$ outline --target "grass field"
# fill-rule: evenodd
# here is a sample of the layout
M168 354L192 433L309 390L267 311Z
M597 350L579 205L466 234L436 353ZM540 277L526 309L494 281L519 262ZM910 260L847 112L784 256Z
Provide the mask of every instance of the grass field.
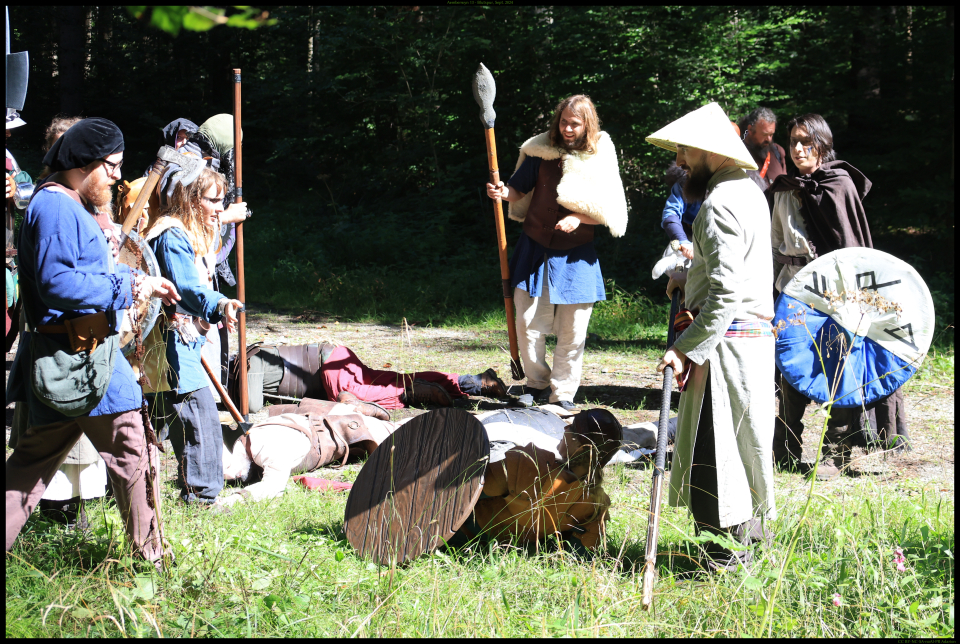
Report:
M291 484L281 499L236 507L230 516L214 516L179 505L168 470L163 487L164 520L178 565L160 577L130 560L114 501L89 503L92 536L80 538L33 515L6 561L6 633L8 637L176 636L181 637L445 636L595 636L614 637L763 636L762 618L800 513L810 495L809 481L796 474L776 474L779 518L771 523L776 536L771 548L760 547L749 570L714 575L696 574L701 544L684 509L664 508L659 548L659 579L653 612L641 609L641 578L650 475L649 468L618 465L608 472L605 485L614 503L607 542L594 560L579 559L550 543L540 550L478 542L458 550L442 549L397 569L382 568L358 558L343 536L344 493L307 492ZM869 457L887 466L885 474L817 483L773 609L769 633L776 637L954 637L954 608L953 355L932 351L921 372L910 382L911 426L925 468L911 467L908 457ZM455 364L486 364L495 353L490 347L496 320L459 329L414 331L413 342L387 338L377 350L373 333L358 326L313 323L281 324L277 315L266 315L255 333L280 333L295 342L304 334L326 334L405 369L443 357ZM611 373L625 367L652 370L658 329L645 327L630 333L651 338L626 345L615 342L618 315L598 314L593 332L613 340L588 344L587 365L595 378L606 364ZM323 470L318 475L352 481L362 465L353 463L341 471ZM616 408L622 419L655 413Z
M653 612L641 609L641 574L651 471L644 467L615 466L604 483L614 503L607 542L594 560L579 559L551 543L539 550L476 542L458 550L443 549L397 569L384 569L358 558L342 534L346 493L307 492L291 484L280 499L236 507L230 516L214 516L179 505L168 469L162 486L164 519L178 562L162 576L131 561L114 501L89 503L92 534L82 538L33 515L6 561L6 635L14 637L171 636L178 637L447 636L599 636L612 637L763 636L761 625L780 568L786 563L781 589L772 608L769 634L779 637L952 637L954 633L954 492L952 469L952 410L955 351L941 341L910 383L911 429L919 445L949 445L949 456L924 455L925 468L903 467L904 457L890 457L885 476L841 479L816 485L811 499L809 483L799 475L777 474L778 519L771 524L776 537L771 548L760 547L749 570L714 575L698 574L701 544L684 509L664 508L659 548L659 579ZM370 364L388 363L403 371L451 365L468 374L505 360L504 310L494 309L482 315L383 327L353 325L310 314L253 313L250 340L303 342L325 337L351 346ZM616 405L601 397L605 391L639 386L639 379L655 380L652 368L664 346L667 305L611 286L611 297L594 310L587 349L582 403L611 405L624 422L652 417L637 404ZM792 533L808 497L811 505L790 560L785 562ZM351 464L341 471L326 470L318 475L353 481L362 464Z
M164 491L165 522L179 562L169 574L159 577L137 567L124 553L119 515L112 502L91 504L89 511L96 537L85 541L32 517L6 566L6 636L90 637L94 636L261 637L362 636L549 636L759 636L761 617L808 485L796 475L778 475L780 518L772 523L777 537L772 547L758 551L758 562L747 571L709 576L685 574L697 568L698 543L684 509L665 508L660 543L660 575L653 613L641 610L640 591L649 475L646 470L618 466L608 478L614 510L607 545L594 561L582 560L549 546L539 552L488 543L437 552L393 571L356 558L342 532L345 493L314 493L290 488L281 499L234 509L233 515L214 517L178 505L170 485ZM954 633L954 505L952 493L910 482L893 486L862 477L819 485L808 522L803 527L773 615L772 634L776 637L952 637ZM898 572L895 548L903 549L906 564Z

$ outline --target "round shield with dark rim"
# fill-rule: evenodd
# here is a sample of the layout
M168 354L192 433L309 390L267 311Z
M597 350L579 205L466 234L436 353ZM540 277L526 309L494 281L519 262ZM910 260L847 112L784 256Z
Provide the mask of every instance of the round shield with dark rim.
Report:
M360 555L386 565L408 561L441 545L450 538L469 516L480 495L483 476L489 455L490 447L483 425L474 417L463 410L448 408L428 412L401 426L373 452L356 479L347 502L345 514L345 530L347 538Z

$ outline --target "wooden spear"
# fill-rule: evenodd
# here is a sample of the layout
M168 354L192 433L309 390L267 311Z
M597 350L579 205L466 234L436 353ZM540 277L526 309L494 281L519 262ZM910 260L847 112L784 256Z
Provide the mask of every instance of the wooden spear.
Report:
M494 202L495 218L502 283L506 314L511 358L511 372L514 380L520 380L525 377L518 349L514 304L506 248L506 239L501 200L497 198ZM490 71L481 63L475 75L473 83L473 95L481 109L480 117L485 129L485 135L489 172L489 183L496 185L500 182L494 132L496 114L493 108L496 91L495 81Z
M656 576L655 569L663 487L665 475L665 461L668 438L668 424L674 373L672 366L666 366L663 372L663 384L660 415L658 424L657 445L650 498L650 506L645 553L645 563L642 584L642 607L647 610L651 608L653 600L653 589ZM672 348L675 338L674 322L679 309L680 288L673 291L670 315L668 323L668 337L667 346Z
M241 69L233 69L234 81L234 134L236 203L243 202L242 189L242 158L241 149L242 145L241 128ZM239 343L237 359L239 363L239 393L240 411L246 421L248 420L249 406L247 383L246 336L245 311L241 308L238 314L238 323ZM244 255L243 228L243 221L235 224L236 228L237 272L237 299L245 304Z

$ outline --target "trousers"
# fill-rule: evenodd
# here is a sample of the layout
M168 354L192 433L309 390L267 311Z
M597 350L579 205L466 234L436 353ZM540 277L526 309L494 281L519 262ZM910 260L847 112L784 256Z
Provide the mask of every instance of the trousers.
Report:
M885 398L865 408L832 408L824 443L824 453L855 447L871 448L875 447L909 449L909 437L902 388ZM802 438L804 427L802 420L806 407L811 401L796 390L780 375L778 387L779 412L776 419L774 433L774 459L782 463L788 460L799 460L802 455Z
M351 349L345 346L339 346L333 350L321 367L321 377L325 391L330 400L336 400L342 391L348 391L362 400L375 403L386 409L400 409L404 407L401 397L405 391L411 388L414 380L422 380L440 385L454 398L463 397L469 395L460 388L460 378L459 374L432 371L408 373L371 369L362 362Z
M514 289L514 301L516 308L516 327L520 354L523 362L528 387L539 389L551 388L549 401L555 403L561 400L573 402L581 381L584 350L593 303L579 304L550 304L548 280L544 279L541 297L532 297L525 291L519 288ZM556 335L557 343L554 350L552 367L546 363L546 336L552 333Z
M13 453L6 462L6 550L11 550L22 527L42 496L46 487L80 436L86 434L103 459L112 481L116 501L122 517L127 535L137 555L149 561L156 561L163 556L162 539L156 513L148 501L149 459L153 460L155 471L159 471L159 456L155 448L147 445L140 409L120 413L91 417L85 416L46 425L29 427L21 437ZM159 507L158 480L152 482L154 507Z
M177 463L177 481L181 498L186 502L214 503L224 484L222 456L223 448L223 437L216 405L209 387L204 387L192 392L181 394L171 391L153 395L147 394L153 421L159 436L168 437L173 447Z

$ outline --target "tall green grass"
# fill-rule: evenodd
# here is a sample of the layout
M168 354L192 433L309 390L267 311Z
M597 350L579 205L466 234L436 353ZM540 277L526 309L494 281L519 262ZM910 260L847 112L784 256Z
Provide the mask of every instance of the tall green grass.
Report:
M359 559L343 537L344 493L311 493L292 487L278 500L236 507L232 515L215 517L179 506L169 484L163 491L166 524L179 564L161 577L131 562L118 538L123 534L113 502L90 504L95 538L86 541L32 517L6 563L6 635L16 637L154 637L477 636L736 637L759 635L763 611L806 492L804 480L790 474L778 479L779 518L771 523L776 536L772 548L760 547L751 569L713 575L697 574L700 542L684 509L664 508L654 612L640 609L649 471L617 466L606 479L613 503L608 539L596 560L582 560L549 545L539 551L479 542L458 550L442 549L392 571ZM818 489L808 521L801 526L796 550L773 615L773 637L954 637L954 505L952 493L908 481L898 484L863 478L826 484ZM905 552L905 571L896 570L895 549ZM352 465L346 475L353 478L359 466Z

